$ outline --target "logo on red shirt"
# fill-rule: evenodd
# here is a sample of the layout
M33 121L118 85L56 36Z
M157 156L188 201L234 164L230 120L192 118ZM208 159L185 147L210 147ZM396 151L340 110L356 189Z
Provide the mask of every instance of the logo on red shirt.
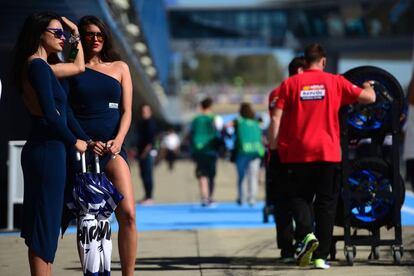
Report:
M326 92L325 86L322 84L318 84L314 85L309 85L303 86L300 92L300 97L302 101L313 100L320 100L324 99Z

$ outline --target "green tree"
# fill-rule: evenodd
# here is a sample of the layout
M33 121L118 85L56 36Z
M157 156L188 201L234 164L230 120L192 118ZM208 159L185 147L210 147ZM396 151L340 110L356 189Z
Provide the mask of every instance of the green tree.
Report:
M233 83L236 78L240 84L241 83L248 85L267 85L276 83L281 81L283 77L282 69L280 67L279 63L273 55L244 55L236 57L233 57L225 55L199 53L194 56L197 61L196 66L192 66L188 63L183 63L183 78L186 80L192 80L200 84L223 83Z

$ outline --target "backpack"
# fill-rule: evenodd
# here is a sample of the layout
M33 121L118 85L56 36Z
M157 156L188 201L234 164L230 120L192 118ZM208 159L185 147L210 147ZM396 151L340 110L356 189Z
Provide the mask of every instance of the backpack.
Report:
M252 119L248 119L240 117L236 122L236 140L235 147L237 154L250 155L256 155L260 157L264 156L265 149L262 143L262 131L257 121Z

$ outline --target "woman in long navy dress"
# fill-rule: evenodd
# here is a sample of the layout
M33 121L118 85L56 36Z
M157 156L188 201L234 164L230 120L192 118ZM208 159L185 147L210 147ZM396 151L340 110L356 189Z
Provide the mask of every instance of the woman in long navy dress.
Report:
M131 123L132 95L132 83L128 65L122 61L112 48L112 43L109 31L101 20L93 16L84 16L78 25L85 52L86 72L69 79L69 102L79 123L84 131L93 141L90 145L96 153L100 155L101 167L117 189L125 197L115 211L116 217L119 223L118 247L123 275L134 275L137 244L137 233L135 221L135 203L131 176L127 161L127 154L122 146Z
M79 129L67 104L67 96L55 75L66 77L79 73L84 70L84 59L80 56L76 57L75 62L68 64L57 64L58 60L56 53L62 51L65 40L62 24L71 31L74 42L79 36L77 26L65 18L61 18L53 13L44 12L33 14L26 19L15 46L15 63L14 70L16 83L22 92L24 102L31 116L32 128L28 139L23 148L21 160L24 178L23 222L21 232L27 246L31 275L51 275L51 264L53 263L57 246L63 202L66 176L66 146L71 146L83 153L87 147L87 142L78 139L76 134ZM81 45L73 45L81 54L82 50Z

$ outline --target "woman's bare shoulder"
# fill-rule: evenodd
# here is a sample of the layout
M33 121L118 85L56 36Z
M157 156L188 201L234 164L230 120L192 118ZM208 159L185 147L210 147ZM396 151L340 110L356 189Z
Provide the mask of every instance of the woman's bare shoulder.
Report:
M123 61L119 60L120 61L116 61L112 62L112 66L118 70L122 71L123 72L127 70L129 71L129 68L127 63Z

